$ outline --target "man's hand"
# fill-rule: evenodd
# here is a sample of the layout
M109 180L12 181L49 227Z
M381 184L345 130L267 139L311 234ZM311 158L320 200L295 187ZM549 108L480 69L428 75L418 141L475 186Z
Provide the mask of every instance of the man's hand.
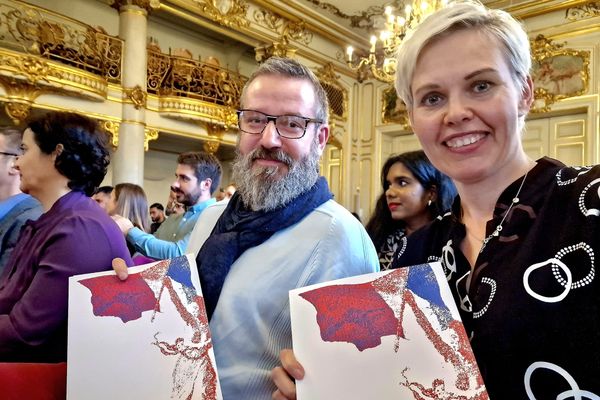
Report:
M280 360L282 365L273 369L271 372L271 377L277 388L271 397L275 400L296 400L296 389L294 381L292 379L298 380L304 378L304 370L300 363L296 359L291 349L285 349L280 352Z
M112 266L113 270L116 272L118 278L123 281L127 279L128 275L128 270L127 266L125 262L126 261L121 258L114 258L112 261Z
M112 218L117 224L124 235L128 234L129 230L133 228L133 226L132 222L128 219L122 216L118 215L113 215Z

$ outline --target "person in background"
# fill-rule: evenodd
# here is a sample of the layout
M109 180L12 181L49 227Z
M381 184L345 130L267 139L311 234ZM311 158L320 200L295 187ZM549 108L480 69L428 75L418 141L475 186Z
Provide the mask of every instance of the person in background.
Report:
M20 191L20 173L14 166L14 162L21 152L20 148L22 136L22 132L16 128L4 126L0 126L0 276L17 241L21 228L27 220L36 220L42 212L40 203L32 197Z
M130 220L135 227L145 232L149 232L150 228L150 218L148 208L146 195L143 189L139 185L128 183L120 183L115 186L111 194L107 209L109 215L114 216L122 216ZM129 243L127 243L131 255L133 256L136 252L134 246Z
M109 162L106 133L100 130L96 122L80 115L71 113L54 112L30 121L23 135L22 153L14 163L21 175L21 190L37 199L41 204L44 212L39 219L25 224L0 280L0 362L66 362L67 341L68 278L73 275L110 270L112 259L116 257L124 258L126 265L133 265L121 232L108 215L89 197L104 178Z
M382 195L378 198L374 212L366 225L366 229L378 251L381 269L390 269L394 254L398 251L403 252L406 248L407 237L412 233L448 211L456 194L456 189L448 177L440 172L432 165L423 151L419 150L390 156L383 165L381 173Z
M152 223L151 222L150 233L154 234L156 231L165 220L166 218L163 205L159 203L154 203L149 207L149 212Z
M458 308L490 398L495 399L517 399L600 398L600 280L594 269L600 249L600 166L570 167L546 157L534 161L526 155L521 140L527 114L534 99L529 38L521 25L506 11L487 9L478 2L455 2L428 17L405 38L398 50L396 89L407 108L412 128L433 164L454 181L458 194L450 214L411 235L405 252L393 262L393 267L401 267L439 258ZM283 367L272 374L280 389L273 398L292 398L295 394L293 382L287 378L284 369L297 379L302 379L302 369L289 350L282 353Z
M234 183L230 183L225 189L224 192L224 199L231 199L231 198L234 194L236 190L236 187Z
M135 227L129 219L119 216L113 217L130 244L135 246L136 251L145 256L154 259L166 259L176 257L185 254L191 233L200 214L210 205L217 201L211 197L221 178L221 166L218 160L214 155L203 152L186 152L178 156L174 182L170 188L175 194L176 201L186 207L185 214L171 215L153 235Z
M178 202L176 197L176 193L172 190L170 190L168 201L167 201L165 209L165 214L168 218L172 215L177 215L185 213L185 206Z
M95 192L93 193L92 198L94 200L105 210L107 210L109 202L110 202L111 194L113 190L113 186L102 186L98 188L97 188Z

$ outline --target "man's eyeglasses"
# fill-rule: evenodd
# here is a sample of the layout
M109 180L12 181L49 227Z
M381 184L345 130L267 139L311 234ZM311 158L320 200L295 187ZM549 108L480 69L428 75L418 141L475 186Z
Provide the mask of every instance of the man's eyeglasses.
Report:
M20 155L15 153L4 152L0 151L0 154L9 156L13 156L17 157Z
M258 111L250 110L237 110L239 129L243 132L251 134L262 134L268 123L273 121L277 132L282 137L292 139L300 139L305 135L308 124L312 122L320 125L323 121L316 119L293 115L282 115L276 116L268 115Z

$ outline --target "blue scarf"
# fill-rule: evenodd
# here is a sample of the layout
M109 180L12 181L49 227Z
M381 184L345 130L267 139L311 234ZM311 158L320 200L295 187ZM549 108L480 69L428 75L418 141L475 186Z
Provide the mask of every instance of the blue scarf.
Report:
M311 188L297 197L289 204L271 211L250 211L243 205L240 194L236 192L229 202L227 207L217 222L209 238L205 241L196 258L207 314L210 319L218 301L225 279L232 265L243 252L252 247L258 246L270 238L273 234L297 223L316 208L332 198L325 177L320 177Z

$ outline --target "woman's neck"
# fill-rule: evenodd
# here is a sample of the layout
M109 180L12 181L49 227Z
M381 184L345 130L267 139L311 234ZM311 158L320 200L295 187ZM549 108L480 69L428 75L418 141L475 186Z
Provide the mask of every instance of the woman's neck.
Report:
M461 201L461 206L464 220L481 221L483 224L492 218L496 203L504 190L517 179L522 176L535 166L535 162L529 159L527 159L522 162L500 171L496 172L493 176L484 178L480 181L468 183L460 182L455 182Z
M72 190L68 187L68 179L60 179L59 182L50 183L45 187L41 190L35 193L30 194L37 199L41 204L44 212L46 212L63 196Z

